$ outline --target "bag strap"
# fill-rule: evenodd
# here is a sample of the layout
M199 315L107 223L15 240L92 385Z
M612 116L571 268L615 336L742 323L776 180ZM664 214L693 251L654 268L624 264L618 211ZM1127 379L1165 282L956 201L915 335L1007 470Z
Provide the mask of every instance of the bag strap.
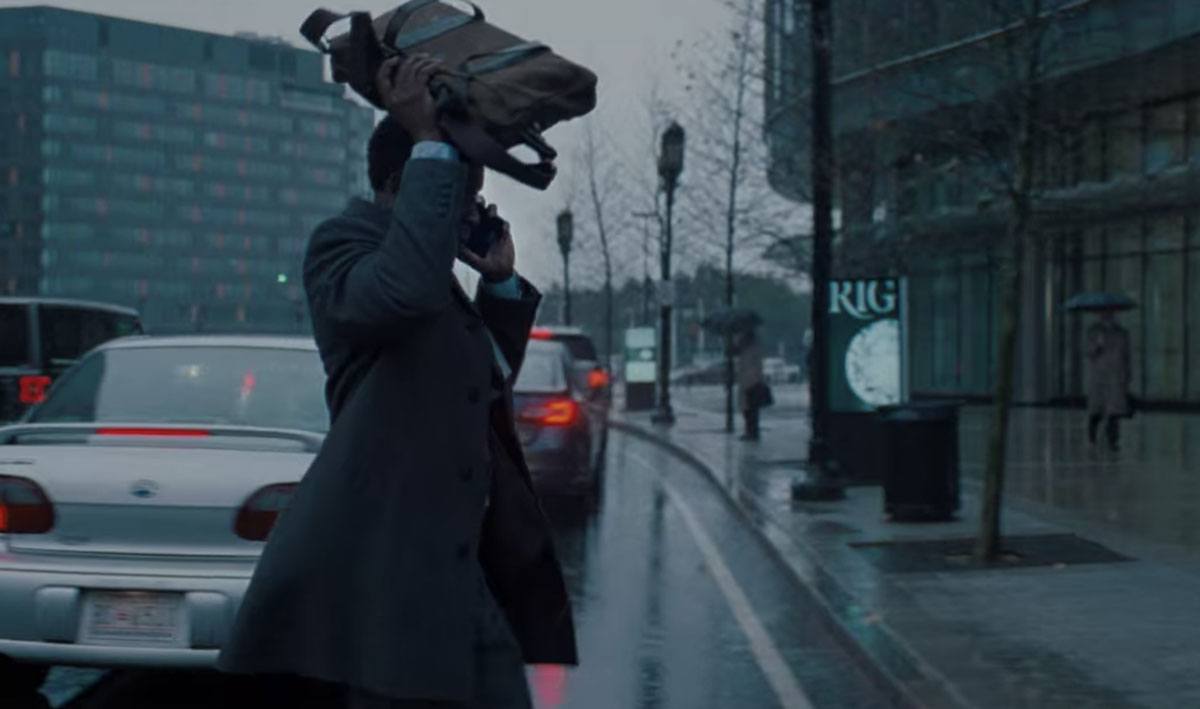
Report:
M556 174L556 169L552 163L524 163L512 155L498 142L477 124L452 115L442 115L441 126L452 143L466 156L531 187L544 191L553 180Z
M416 11L431 4L437 0L410 0L410 2L397 11L390 22L383 40L384 45L390 49L402 51L427 42L474 22L483 22L486 18L481 8L473 2L466 2L473 9L473 14L462 13L447 17L420 28L402 34L398 33Z
M330 48L324 37L330 26L341 20L346 19L349 15L334 12L325 8L320 8L311 13L309 17L304 21L299 32L313 45L320 51L327 54Z
M430 5L434 4L437 0L410 0L395 10L391 17L383 35L382 41L386 46L390 46L405 24L419 11Z
M497 51L473 56L467 59L461 66L462 70L469 74L476 76L500 70L516 64L548 51L550 48L545 44L538 42L525 42Z

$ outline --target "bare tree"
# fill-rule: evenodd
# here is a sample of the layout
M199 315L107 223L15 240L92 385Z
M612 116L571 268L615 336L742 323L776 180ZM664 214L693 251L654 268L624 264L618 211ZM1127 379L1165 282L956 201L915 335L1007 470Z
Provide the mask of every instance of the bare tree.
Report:
M606 136L597 137L596 123L591 121L586 124L584 150L581 155L582 169L586 175L587 191L603 263L605 315L605 368L611 371L611 359L614 341L613 284L613 247L608 226L613 220L610 210L621 201L620 186L620 165L614 161L610 142Z
M689 183L682 196L682 215L687 232L696 238L695 251L703 249L720 259L724 277L723 307L730 309L735 306L738 267L760 259L765 248L776 242L795 219L799 208L773 192L767 178L769 156L760 129L763 120L760 88L763 71L763 31L761 26L762 0L731 0L727 3L732 29L726 34L708 39L679 60L681 72L687 80L687 115L691 139L689 149ZM724 341L726 431L734 431L734 377L732 337L727 334Z

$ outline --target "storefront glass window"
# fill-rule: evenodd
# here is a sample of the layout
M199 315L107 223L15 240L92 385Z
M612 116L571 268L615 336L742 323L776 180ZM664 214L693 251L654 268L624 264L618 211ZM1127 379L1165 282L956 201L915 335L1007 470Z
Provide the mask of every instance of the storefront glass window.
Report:
M1142 308L1146 323L1146 394L1148 398L1175 400L1183 394L1184 340L1184 294L1185 260L1181 258L1184 241L1184 221L1182 217L1152 219L1149 224L1145 302Z
M960 368L959 353L959 275L957 269L949 263L946 268L935 276L932 283L933 311L932 323L933 373L933 385L936 390L945 391L957 391L959 387L959 372Z
M1187 294L1188 339L1187 348L1187 379L1188 385L1187 398L1191 401L1200 403L1200 213L1194 213L1188 221L1189 236L1187 258L1187 286L1184 290Z

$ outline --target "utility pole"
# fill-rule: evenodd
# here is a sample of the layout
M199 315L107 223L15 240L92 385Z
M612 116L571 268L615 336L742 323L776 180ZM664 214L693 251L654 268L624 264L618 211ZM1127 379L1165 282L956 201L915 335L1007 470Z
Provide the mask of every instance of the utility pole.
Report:
M810 24L813 76L812 92L811 180L813 212L813 258L812 269L813 289L811 318L813 335L810 379L810 399L811 434L806 479L793 483L792 494L795 499L814 500L842 499L844 491L831 467L828 436L828 382L830 370L827 321L829 309L833 228L833 207L834 145L832 122L832 33L831 0L810 0Z

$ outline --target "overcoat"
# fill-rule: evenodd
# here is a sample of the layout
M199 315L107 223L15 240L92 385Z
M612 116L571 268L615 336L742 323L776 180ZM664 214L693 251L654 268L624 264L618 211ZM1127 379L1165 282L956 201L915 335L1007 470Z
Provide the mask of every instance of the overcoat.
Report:
M749 391L756 385L764 381L763 351L756 339L741 346L737 353L735 362L737 393L740 410L746 411L751 408L749 396Z
M1129 390L1131 382L1131 350L1129 333L1120 324L1096 322L1087 331L1088 377L1087 389L1089 414L1113 417L1127 416L1130 410Z
M540 295L524 280L520 300L496 299L481 291L473 303L462 291L450 270L457 255L467 178L464 164L419 158L408 162L392 211L358 199L314 232L305 257L304 276L315 336L326 370L331 427L321 448L270 535L217 666L225 671L293 674L349 685L389 697L465 702L473 689L473 624L480 568L509 622L527 663L575 664L576 651L571 609L545 516L535 495L514 426L510 382L498 373L496 349L514 372L519 369Z

